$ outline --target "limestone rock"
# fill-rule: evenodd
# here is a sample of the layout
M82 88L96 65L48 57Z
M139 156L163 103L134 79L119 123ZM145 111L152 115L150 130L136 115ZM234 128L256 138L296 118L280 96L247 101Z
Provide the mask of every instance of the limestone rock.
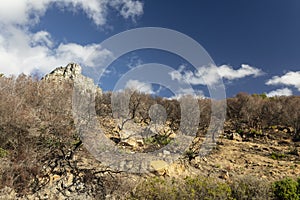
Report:
M74 83L77 85L75 85L77 89L82 89L84 93L85 92L95 92L96 95L101 95L102 91L99 87L95 85L93 80L81 74L82 70L81 66L75 63L71 63L64 67L59 67L55 69L51 72L43 77L42 80L49 82L60 83L60 82L69 81Z
M166 172L167 166L168 168L168 163L162 160L155 160L150 162L150 166L152 167L153 171L157 173L159 175L164 175Z
M177 163L172 163L172 164L168 166L167 171L167 175L174 177L187 176L189 175L189 173L187 169L183 164Z
M230 136L230 139L233 140L241 142L243 139L239 134L234 132L234 134L233 132Z
M73 80L77 77L81 75L81 68L78 64L74 63L70 63L65 67L59 67L54 70L50 73L46 75L43 79L43 80L52 81L56 81L69 80L67 79Z
M7 199L16 199L17 194L14 189L10 188L5 186L4 188L0 189L0 198L1 200L4 199L2 200Z
M144 144L143 140L131 138L130 138L128 139L127 139L123 141L122 141L118 144L121 146L128 146L133 148L136 149L144 145Z

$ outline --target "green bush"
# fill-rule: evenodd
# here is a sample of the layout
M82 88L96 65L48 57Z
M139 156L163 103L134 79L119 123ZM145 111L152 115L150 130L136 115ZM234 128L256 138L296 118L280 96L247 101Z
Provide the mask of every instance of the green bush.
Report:
M280 153L272 152L270 156L271 158L275 160L279 160L284 158L287 156L283 153Z
M299 191L299 180L298 178L298 182L290 178L285 178L285 179L278 181L276 181L273 185L273 187L275 199L282 200L299 200L300 196Z
M159 200L170 199L176 199L177 193L176 187L177 183L174 179L170 180L162 179L164 178L162 178L156 177L147 179L139 185L137 186L136 191L132 192L131 195L130 199L142 200L145 199L154 199Z
M251 133L255 135L262 135L263 133L261 129L257 130L252 128L250 129L250 133Z
M166 135L161 135L157 134L157 135L146 138L144 140L145 143L151 145L160 145L164 146L168 144L173 140Z
M0 158L2 158L6 156L7 156L8 152L0 147Z
M297 186L297 193L300 199L300 176L297 180L298 185Z
M195 154L197 153L192 150L190 149L184 152L184 156L190 160L190 161L196 157L197 155Z
M184 189L185 190L180 193L184 194L188 194L186 195L187 199L206 199L204 200L213 199L231 199L231 189L228 184L217 181L211 178L205 178L201 177L191 178L189 177L185 179Z

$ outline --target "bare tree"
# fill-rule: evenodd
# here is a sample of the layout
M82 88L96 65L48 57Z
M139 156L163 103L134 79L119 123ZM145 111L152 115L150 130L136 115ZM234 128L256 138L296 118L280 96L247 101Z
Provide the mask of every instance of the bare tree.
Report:
M294 130L295 139L300 139L300 97L294 96L290 97L288 97L284 98L283 105L282 122L286 124L285 125L291 126L295 129Z

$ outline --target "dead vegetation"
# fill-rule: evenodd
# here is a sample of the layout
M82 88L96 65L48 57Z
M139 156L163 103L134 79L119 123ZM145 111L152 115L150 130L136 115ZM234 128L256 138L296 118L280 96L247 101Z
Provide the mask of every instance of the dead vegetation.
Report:
M18 196L29 196L42 198L41 195L50 196L47 198L67 198L76 197L95 199L102 199L113 196L116 192L121 199L122 193L121 189L129 191L134 188L139 176L129 175L108 169L99 162L94 160L84 148L78 135L75 130L72 114L72 82L65 81L58 84L50 81L40 81L32 77L21 75L17 77L0 77L0 158L1 162L0 171L0 189L9 188L13 189ZM196 160L199 147L211 120L211 101L207 99L199 99L200 119L197 136L185 159L190 166L208 173L209 168L214 168L217 174L229 166L235 170L228 169L230 175L248 173L262 171L269 167L269 171L263 176L270 177L278 175L277 168L284 170L288 167L291 172L286 176L293 176L292 171L299 167L300 111L300 96L267 98L263 95L251 95L240 93L235 97L227 99L227 112L224 133L218 143L213 163L203 164L203 161ZM133 92L130 98L128 112L124 114L123 110L113 110L111 103L112 92L107 92L95 98L96 112L100 120L99 124L104 128L107 135L117 144L124 144L128 138L122 138L121 134L125 127L131 124L137 124L150 133L146 135L138 150L129 145L132 151L152 151L169 143L179 130L181 119L181 110L179 101ZM155 104L160 105L164 108L166 113L165 124L161 127L155 126L155 130L151 130L147 127L153 124L153 116L149 116L149 109ZM261 156L264 158L258 166L249 159L242 158L249 155ZM123 180L131 180L135 177L137 179L129 185L121 184ZM239 142L229 140L225 142L221 140L232 139L236 136L241 138ZM158 122L154 124L161 123L159 118L154 117ZM236 164L247 161L251 163ZM237 171L242 165L244 169ZM244 151L243 147L251 148ZM114 120L115 115L120 120ZM286 168L282 167L284 160ZM230 151L234 155L230 158Z

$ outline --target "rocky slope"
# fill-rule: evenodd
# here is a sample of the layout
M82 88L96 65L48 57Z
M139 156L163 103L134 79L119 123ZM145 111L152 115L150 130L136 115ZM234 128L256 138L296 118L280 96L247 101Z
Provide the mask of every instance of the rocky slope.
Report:
M45 126L46 122L39 122L33 128L29 125L23 133L27 137L21 136L22 140L26 141L25 145L20 143L23 149L28 144L36 146L30 154L22 154L18 157L8 153L0 154L0 171L2 180L10 168L22 171L15 173L9 172L15 175L15 181L22 176L23 166L27 171L26 161L37 166L37 172L32 172L34 168L30 168L29 172L34 174L25 189L20 192L14 182L8 184L5 179L6 187L0 187L0 199L127 199L132 191L145 179L156 176L181 178L198 175L215 178L224 182L231 182L239 177L248 176L255 177L264 182L274 181L286 177L297 177L300 173L300 142L293 140L294 129L287 126L273 126L257 129L247 127L240 130L235 129L232 121L226 121L224 130L211 154L201 158L198 153L200 147L205 138L205 130L200 130L198 136L194 139L193 144L182 157L173 163L169 164L159 159L151 164L152 169L146 174L136 174L118 171L109 168L95 158L87 151L88 147L78 136L72 120L63 121L58 117L66 112L60 112L60 104L54 111L51 105L48 111L51 117L44 119L53 119L57 124L50 126ZM140 131L135 127L144 128L148 124L135 119L129 121L120 129L119 120L114 120L112 115L101 114L97 118L100 127L108 138L115 142L117 147L133 154L137 152L147 152L164 146L152 138L147 140L131 137L129 133ZM60 85L64 82L69 82L77 84L77 89L87 95L94 91L101 96L102 90L93 84L93 80L81 75L81 66L72 63L64 67L58 68L43 78L42 82ZM160 127L161 133L168 135L171 139L177 136L168 121L164 127ZM13 159L18 159L25 163L12 168L16 164ZM33 114L41 111L30 107ZM33 155L39 158L34 160L28 159ZM52 130L64 123L61 129ZM71 134L62 135L64 131ZM38 101L34 105L38 105L42 102ZM43 117L35 117L42 121ZM0 134L4 131L0 126ZM15 151L8 148L8 152ZM59 102L51 102L55 105ZM26 158L18 158L22 155ZM65 101L66 105L71 102ZM64 99L57 97L60 101ZM43 155L40 159L38 155ZM50 104L46 101L45 105ZM154 132L157 130L149 129ZM131 132L126 130L131 129Z

